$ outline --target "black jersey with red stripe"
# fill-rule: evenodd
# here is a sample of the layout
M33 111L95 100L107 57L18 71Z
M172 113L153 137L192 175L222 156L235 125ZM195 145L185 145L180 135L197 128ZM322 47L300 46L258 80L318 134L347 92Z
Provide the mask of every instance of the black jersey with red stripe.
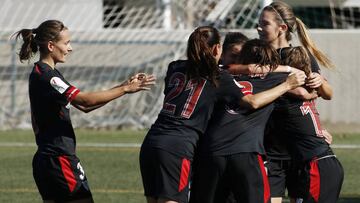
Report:
M59 155L63 154L68 155L75 155L75 147L76 143L74 131L71 123L69 111L70 103L80 91L75 87L68 83L57 69L53 69L47 64L40 62L36 62L29 78L29 94L31 106L32 123L38 147L38 152L51 155Z
M280 98L276 100L275 104L275 108L278 109L285 109L294 107L296 108L301 105L302 105L303 100L302 99L291 96L285 94L284 96L278 97ZM320 68L315 58L312 54L309 53L309 55L311 62L311 66L312 72L320 73Z
M274 106L271 104L257 110L250 110L242 107L238 108L234 108L224 103L217 103L205 134L200 140L200 144L199 149L200 155L228 155L245 152L257 152L255 153L265 154L263 143L264 130L268 119ZM270 73L265 77L238 76L234 78L243 86L240 89L245 95L250 94L255 94L272 88L285 81L288 75L287 73Z
M322 135L322 129L320 123L319 114L315 106L315 101L311 100L312 101L303 101L302 105L298 106L295 108L282 109L281 114L282 116L277 118L277 122L281 125L281 131L285 134L284 138L291 156L298 160L304 160L302 161L310 160L315 157L329 150L329 145L325 141Z
M265 136L264 143L267 155L270 159L287 160L291 159L289 151L289 142L294 143L290 140L289 136L294 135L297 133L303 134L304 133L315 137L319 131L320 127L316 125L321 123L319 122L314 122L309 118L303 119L301 108L309 108L307 107L302 107L304 102L302 99L297 98L287 95L283 95L275 101L274 105L274 109L269 120L266 131ZM312 72L320 73L320 69L318 64L314 56L309 53L309 56L311 60L311 66ZM317 115L318 120L318 113L314 104L311 108L314 115ZM285 129L284 126L288 126ZM316 128L314 126L318 127Z
M170 63L165 80L164 99L163 107L157 119L147 134L143 143L142 147L152 147L159 148L172 153L192 159L194 153L194 149L200 136L204 133L213 110L214 104L217 102L233 103L238 104L243 95L239 90L238 85L232 76L225 71L221 71L219 77L219 83L217 88L209 81L203 78L199 80L191 79L187 79L186 70L189 66L187 61L177 61Z

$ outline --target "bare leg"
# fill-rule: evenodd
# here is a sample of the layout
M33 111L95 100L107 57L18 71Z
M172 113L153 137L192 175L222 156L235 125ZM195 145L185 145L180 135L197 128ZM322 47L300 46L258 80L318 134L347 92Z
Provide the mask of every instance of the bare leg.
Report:
M159 198L158 203L177 203L179 202L171 200L165 199L160 199Z
M282 197L272 197L271 199L271 203L281 203L282 201Z

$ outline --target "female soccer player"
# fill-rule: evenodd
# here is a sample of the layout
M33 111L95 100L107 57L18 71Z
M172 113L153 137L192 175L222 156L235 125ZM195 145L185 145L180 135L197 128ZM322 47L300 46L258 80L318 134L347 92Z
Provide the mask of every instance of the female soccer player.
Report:
M213 111L213 106L219 102L226 104L240 105L256 109L261 107L269 103L288 90L294 88L303 83L304 74L299 73L288 77L286 81L263 94L251 95L244 96L239 89L239 84L226 72L219 69L218 64L222 51L220 43L220 35L217 29L207 26L196 28L190 36L188 41L187 54L188 60L181 61L177 61L170 63L165 80L165 88L164 92L165 96L163 107L157 119L147 134L142 145L140 155L140 164L141 172L145 194L148 203L163 203L188 202L189 180L195 148L199 139L204 133L209 119Z
M325 147L324 140L320 138L323 132L319 125L317 118L317 112L313 101L308 102L294 97L286 96L277 100L275 109L270 120L273 126L265 137L265 144L267 155L269 159L268 167L269 171L268 175L271 189L272 202L281 202L281 198L285 193L285 187L292 185L297 182L292 182L288 179L290 166L297 163L289 164L290 157L287 149L290 143L297 145L296 152L292 151L293 162L300 161L305 167L311 170L306 172L308 181L304 184L299 184L295 185L295 189L299 189L308 192L301 195L305 202L336 202L342 185L343 173L342 167L331 151L329 147ZM281 48L290 47L291 34L296 32L303 47L308 50L311 61L311 73L306 84L308 88L316 89L318 95L325 99L331 99L332 95L332 88L323 76L320 75L320 70L318 65L316 59L324 66L329 68L333 66L331 62L315 45L310 38L307 30L301 20L295 16L290 6L282 2L278 1L265 7L261 13L259 20L258 33L261 39L269 43L280 52ZM292 93L302 97L303 89L296 89ZM290 191L291 196L298 197L298 194L294 194ZM297 140L286 139L291 137ZM314 94L314 99L318 96ZM284 121L284 117L289 118ZM311 185L317 183L319 185Z
M196 166L191 195L191 201L209 203L226 202L229 193L232 192L237 202L257 203L260 202L270 202L270 192L262 156L266 155L263 143L264 130L268 119L273 108L273 105L268 105L256 110L241 108L217 103L214 108L214 112L204 136L200 139ZM245 65L252 64L256 64L260 66L269 66L271 70L278 66L279 60L277 52L267 42L256 39L247 41L243 46L241 52L236 58L236 62ZM242 87L240 89L244 95L250 95L265 91L281 83L288 77L288 73L270 73L265 76L259 77L240 75L235 77Z
M299 108L295 99L290 97L286 99L293 104L287 108L277 108L277 110L273 115L272 120L276 132L283 136L292 161L291 166L287 174L289 195L293 198L300 199L304 202L336 202L340 191L343 179L343 170L341 164L336 158L328 144L329 142L324 136L328 132L321 130L319 115L315 107L314 100L298 101L302 104ZM282 64L289 65L303 69L308 75L311 74L311 60L306 50L302 47L287 47L281 49L280 55ZM302 95L311 97L312 90L303 89ZM274 175L273 165L269 164L269 176ZM285 102L285 97L278 100L277 102ZM277 129L281 126L281 130Z
M243 45L249 40L247 36L246 36L240 32L231 32L226 34L223 44L222 48L223 50L222 55L220 61L221 65L225 66L225 67L231 64L236 64L237 60L238 60L238 56L241 50Z
M88 202L93 202L92 195L90 191L84 171L75 152L76 140L69 113L70 104L87 113L104 105L110 101L129 93L137 92L143 90L148 90L155 80L154 76L143 74L138 74L132 77L127 81L119 85L108 90L88 93L82 92L77 88L69 83L56 68L56 64L66 62L66 57L72 50L70 42L71 37L69 31L62 22L55 20L49 20L42 23L35 29L22 29L16 33L16 39L23 38L23 43L19 53L20 61L31 59L35 53L40 52L40 59L35 64L29 78L29 92L31 108L32 123L38 149L33 159L33 175L39 191L44 202L79 202L83 203Z

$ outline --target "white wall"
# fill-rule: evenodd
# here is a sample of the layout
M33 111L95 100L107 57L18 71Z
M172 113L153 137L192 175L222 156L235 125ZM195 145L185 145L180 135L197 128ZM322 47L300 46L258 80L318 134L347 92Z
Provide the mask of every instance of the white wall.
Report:
M321 99L317 101L320 117L325 127L333 131L350 132L360 132L360 80L359 76L360 68L360 30L313 30L310 30L311 37L317 46L319 48L331 59L336 66L336 69L332 70L321 68L322 72L326 77L333 88L334 92L334 96L332 100L328 101ZM258 37L256 32L253 30L245 30L244 33L252 38ZM294 40L293 45L299 45L298 41ZM295 35L293 39L297 39Z

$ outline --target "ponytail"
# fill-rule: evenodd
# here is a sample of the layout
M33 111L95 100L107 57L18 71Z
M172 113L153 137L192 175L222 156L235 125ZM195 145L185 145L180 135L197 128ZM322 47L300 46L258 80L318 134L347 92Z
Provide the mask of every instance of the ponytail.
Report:
M200 27L195 30L190 36L188 42L187 51L187 55L190 66L187 71L187 76L190 78L200 79L201 77L205 78L209 80L217 87L217 78L219 74L219 70L217 62L213 55L212 50L213 46L218 44L220 47L220 34L215 28L207 26L203 26L205 27Z
M34 39L34 34L35 34L32 29L23 29L14 34L16 35L15 39L17 40L21 37L23 39L23 43L20 50L19 55L20 61L23 62L24 60L28 60L32 58L36 53L38 51L38 47Z
M327 68L331 68L335 67L328 57L317 48L315 44L311 39L309 35L306 27L304 23L300 19L295 16L293 11L291 7L287 4L281 1L276 1L265 7L263 10L270 11L275 13L275 18L279 24L284 23L289 27L286 33L286 40L289 41L291 40L291 33L297 32L299 40L304 47L309 50L311 54L315 56L315 57L320 63L322 65Z
M334 65L327 56L318 49L315 44L311 39L308 33L307 29L305 25L299 18L295 17L296 19L296 24L298 37L301 43L305 48L309 50L311 54L313 54L320 63L321 64L325 67L328 68L332 68L336 67Z
M23 29L15 33L15 38L17 41L20 37L24 40L20 50L19 55L20 61L26 60L30 60L36 53L38 51L43 54L47 54L48 50L47 45L49 41L56 41L60 40L60 32L67 29L61 21L55 20L47 20L42 23L35 29Z

